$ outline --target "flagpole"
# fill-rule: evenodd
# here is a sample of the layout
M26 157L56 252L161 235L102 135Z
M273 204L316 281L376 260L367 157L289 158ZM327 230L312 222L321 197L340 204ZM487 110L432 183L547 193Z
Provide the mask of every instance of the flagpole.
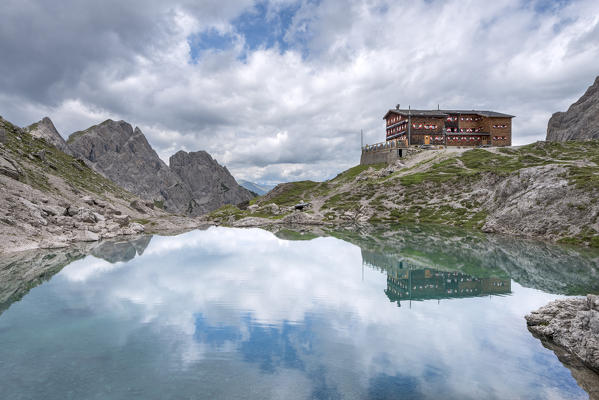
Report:
M409 104L408 121L408 146L412 145L411 144L411 107Z
M363 144L363 131L361 128L361 149L362 149L364 145Z

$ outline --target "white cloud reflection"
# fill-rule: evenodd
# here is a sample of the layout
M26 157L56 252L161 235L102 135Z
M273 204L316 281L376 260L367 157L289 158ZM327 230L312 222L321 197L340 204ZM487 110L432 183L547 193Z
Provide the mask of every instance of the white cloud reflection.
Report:
M560 398L566 395L582 395L558 360L527 332L523 315L557 297L513 284L511 296L416 302L402 302L401 309L385 297L386 277L383 273L362 266L360 248L333 238L288 242L260 229L211 228L174 237L154 237L142 256L111 270L92 257L73 263L60 272L62 296L69 297L75 292L89 309L108 310L134 332L143 324L157 336L161 347L153 350L159 353L169 350L170 369L194 370L205 360L228 359L235 373L250 373L257 382L266 375L282 390L290 382L311 382L313 388L323 383L313 377L321 373L327 388L347 398L363 398L380 377L411 381L420 398L437 398L441 390L455 398L505 398L516 397ZM285 353L293 350L302 368L287 365L279 359L285 355L273 344L288 341ZM273 370L254 375L262 357L278 360ZM261 335L275 335L265 342L255 339ZM293 392L286 398L302 398L301 392ZM235 363L241 355L251 362Z

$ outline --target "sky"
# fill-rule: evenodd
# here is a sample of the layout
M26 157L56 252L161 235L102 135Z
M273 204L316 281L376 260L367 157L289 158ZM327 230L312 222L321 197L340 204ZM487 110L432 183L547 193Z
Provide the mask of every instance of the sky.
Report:
M493 0L414 0L404 1L274 0L270 1L224 0L187 1L131 0L80 1L2 0L0 15L0 115L21 127L49 116L64 137L110 118L139 126L164 162L179 149L189 151L206 150L238 178L266 184L307 179L324 180L359 162L361 129L366 144L384 141L384 113L397 104L414 108L485 109L516 115L513 125L513 144L524 144L545 139L548 118L556 111L564 111L581 96L599 73L599 2L595 0Z

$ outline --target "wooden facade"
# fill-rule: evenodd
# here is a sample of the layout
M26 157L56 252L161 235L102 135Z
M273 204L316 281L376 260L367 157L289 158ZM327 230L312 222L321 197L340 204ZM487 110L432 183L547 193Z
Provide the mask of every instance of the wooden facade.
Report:
M513 116L492 111L462 110L406 110L397 108L388 111L384 118L386 122L386 140L389 141L398 139L407 141L411 145L429 145L466 146L511 146L512 142L511 126Z

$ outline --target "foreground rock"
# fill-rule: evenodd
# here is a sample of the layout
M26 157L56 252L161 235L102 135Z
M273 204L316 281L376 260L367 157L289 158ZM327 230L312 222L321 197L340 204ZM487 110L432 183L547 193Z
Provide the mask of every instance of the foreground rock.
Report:
M98 125L93 126L83 131L73 133L69 138L67 144L72 153L84 159L97 171L101 173L120 186L148 201L152 201L172 213L197 216L216 209L225 204L236 204L247 201L253 197L252 193L238 185L227 169L219 164L204 151L188 153L181 151L170 157L170 168L160 159L139 128L134 128L126 122L108 120Z
M549 121L547 131L547 140L562 142L572 140L599 139L599 77L597 77L594 83L578 101L570 106L567 112L558 112L554 114Z
M556 300L526 316L528 328L535 336L561 347L571 353L585 365L599 373L599 296L588 294L586 298L572 298Z

